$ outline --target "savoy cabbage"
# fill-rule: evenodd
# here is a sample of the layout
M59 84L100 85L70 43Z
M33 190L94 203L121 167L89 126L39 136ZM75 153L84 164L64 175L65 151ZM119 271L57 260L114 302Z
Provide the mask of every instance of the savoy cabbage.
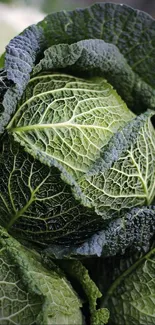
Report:
M154 127L155 111L155 21L147 14L123 5L105 4L96 4L89 8L50 14L43 21L29 27L11 41L0 59L0 233L0 324L48 325L52 324L85 325L134 325L155 324L155 304L154 299L155 285L154 268L155 244L154 240L155 228L155 131Z

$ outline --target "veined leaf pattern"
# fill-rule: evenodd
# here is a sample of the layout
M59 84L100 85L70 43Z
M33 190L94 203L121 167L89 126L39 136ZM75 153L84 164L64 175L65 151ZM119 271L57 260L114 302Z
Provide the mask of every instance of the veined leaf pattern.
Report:
M118 325L151 325L155 324L154 300L155 288L155 279L154 275L155 271L155 249L152 249L148 254L134 262L128 266L126 270L117 278L109 289L106 296L105 300L104 305L108 302L108 306L111 312L111 316L110 323Z
M151 122L151 116L155 114L152 112L143 114L135 119L136 134L133 129L128 129L129 125L116 134L109 145L109 150L108 146L103 153L103 158L100 158L98 164L95 165L92 174L88 172L86 176L83 177L79 183L83 192L95 207L97 213L102 215L106 218L111 218L112 213L119 215L121 215L123 210L125 211L130 208L145 205L149 205L153 201L155 194L155 131ZM142 125L138 124L141 120L143 119ZM133 122L131 120L130 124L132 127Z
M28 86L22 102L7 129L14 134L15 139L24 145L27 151L40 159L44 159L44 163L51 165L51 161L55 159L71 173L76 178L86 172L100 155L100 149L105 146L116 131L134 117L133 113L129 111L125 104L108 83L102 78L86 80L63 75L54 75L50 75L37 77L31 80Z
M8 234L4 229L0 227L0 325L14 325L27 324L32 325L36 324L40 325L65 324L71 325L75 324L84 325L82 314L80 310L81 303L78 297L72 287L58 267L51 263L48 263L48 268L41 261L40 255L23 247L20 243L10 236Z
M94 233L94 229L99 230L103 221L100 217L95 214L93 209L88 208L82 205L80 201L73 197L71 185L66 184L61 178L60 171L55 167L49 167L43 164L24 151L21 146L7 137L3 143L2 153L0 156L0 176L1 180L0 185L0 225L4 226L12 234L16 237L40 244L44 246L56 241L57 242L68 243L72 241L80 242ZM77 185L77 192L79 191ZM72 180L70 178L70 184Z

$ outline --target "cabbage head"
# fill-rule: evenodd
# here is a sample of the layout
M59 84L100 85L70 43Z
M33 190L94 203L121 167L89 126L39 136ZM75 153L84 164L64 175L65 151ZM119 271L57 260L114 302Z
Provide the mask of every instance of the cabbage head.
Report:
M109 325L150 325L155 324L153 294L151 290L155 290L155 282L151 276L154 265L155 201L155 33L155 21L147 14L123 5L117 5L110 3L99 3L89 8L66 12L52 13L36 25L32 25L10 41L0 60L0 224L0 241L2 294L0 290L0 324L24 324L40 325L61 324L78 325L85 324L98 325L107 324L110 312ZM101 297L102 292L106 295L98 307L96 300ZM140 279L147 279L145 288L141 288ZM77 289L77 281L81 286L81 293ZM153 298L147 299L148 291ZM95 262L98 268L94 274ZM116 267L112 266L115 260Z

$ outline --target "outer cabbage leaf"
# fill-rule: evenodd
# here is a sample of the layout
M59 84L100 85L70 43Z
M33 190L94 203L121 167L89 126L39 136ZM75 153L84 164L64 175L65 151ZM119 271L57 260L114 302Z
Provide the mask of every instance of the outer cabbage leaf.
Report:
M59 260L58 263L68 276L75 280L79 283L85 294L89 304L90 317L90 321L91 325L103 325L108 323L109 316L109 312L107 308L105 308L97 309L97 299L101 298L103 296L102 295L95 283L92 280L89 275L88 271L80 261L71 260L69 261ZM46 253L46 256L51 256Z
M65 247L61 245L52 245L47 248L45 252L54 258L59 259L71 259L78 258L82 259L88 257L104 257L113 256L117 254L124 254L127 248L131 248L133 252L136 251L140 251L145 252L149 249L150 241L155 232L155 205L148 207L134 208L126 214L123 218L119 218L110 222L108 226L103 230L97 233L81 245L73 245L70 247Z
M5 62L4 66L3 73L0 78L0 136L4 131L5 125L7 125L16 109L17 104L25 88L30 77L30 73L34 65L37 55L43 47L42 28L35 26L31 26L24 31L23 34L16 37L12 40L10 42L6 48L6 52L4 56L4 60Z
M75 324L84 324L82 314L80 310L81 303L74 291L62 272L58 272L45 268L43 264L41 263L39 255L26 249L22 246L14 239L8 235L4 229L0 227L0 258L1 262L0 271L0 283L1 287L0 294L0 324L5 324L9 325L14 324L36 324L41 325L68 324L72 325Z
M152 97L151 93L154 92L155 82L154 74L155 68L154 53L155 41L155 22L152 17L145 13L134 9L125 5L118 5L111 3L99 3L101 4L96 4L89 8L76 10L69 12L65 11L48 15L39 25L43 28L47 44L47 48L52 45L64 43L69 44L88 39L101 39L108 43L116 45L119 51L124 57L134 73L140 77L140 81L135 88L129 85L132 89L131 95L134 103L133 108L140 111L147 108L148 104L143 103L144 97ZM117 90L125 101L128 97L129 89L123 87L123 85L120 86L120 76L118 82L114 81ZM139 92L141 89L141 96L136 97L134 101L135 92ZM131 97L128 104L131 103Z
M61 178L60 171L54 166L50 168L37 160L25 152L19 144L14 142L11 138L6 137L2 145L2 152L0 156L0 176L1 180L0 185L0 225L8 229L10 233L19 238L24 238L29 242L36 243L45 246L54 241L63 243L80 242L102 227L103 222L102 218L96 215L92 209L84 207L79 200L75 199L72 193L72 185L77 190L77 196L81 196L81 201L84 201L78 187L70 176L70 186L65 183Z
M3 102L5 94L11 86L13 83L12 81L8 80L6 71L4 69L0 69L0 136L2 132L3 134L4 127L7 123L8 122L8 118L10 118L9 113L8 115L5 111L4 105L4 102Z
M100 155L100 149L104 147L115 132L129 121L134 118L134 114L129 110L121 99L108 83L103 78L85 80L65 75L53 74L40 76L31 80L27 88L23 98L16 113L8 126L8 131L12 133L17 141L24 145L26 151L30 152L33 156L38 158L46 164L53 165L54 159L76 178L88 171L95 161Z
M82 191L95 208L96 213L102 215L103 218L108 219L114 217L118 217L124 214L128 210L137 206L150 205L154 199L155 193L155 130L151 122L151 117L155 114L151 111L148 111L127 124L124 128L115 134L101 153L101 157L96 161L92 169L89 170L78 182Z
M146 13L129 7L129 6L111 3L99 3L85 9L79 9L67 12L65 11L54 13L46 16L45 19L38 24L43 28L47 44L47 48L52 45L63 43L71 44L81 40L90 39L103 39L105 42L115 44L122 53L134 70L150 84L155 85L154 76L154 54L153 50L155 46L154 42L155 30L155 22L153 18Z
M109 324L118 325L151 325L155 324L155 311L154 306L155 284L155 249L152 249L144 256L135 261L134 258L130 264L130 268L128 265L126 269L122 274L119 270L120 275L116 279L111 286L108 291L105 299L102 305L104 306L108 304L110 310L111 316Z
M154 89L135 73L117 47L113 44L104 42L103 40L93 39L88 39L70 45L66 44L53 45L44 52L44 58L34 67L33 74L37 74L43 72L65 68L67 70L78 74L92 76L102 76L110 82L119 93L124 100L133 110L137 111L137 107L142 104L145 108L149 107L154 109L155 105L155 89Z
M155 70L153 53L154 55L155 22L149 15L124 5L117 5L108 3L104 4L96 4L89 8L67 12L65 11L49 15L41 22L37 26L33 25L28 28L20 35L14 38L7 46L6 51L1 59L1 66L5 69L8 79L15 84L10 85L5 94L1 99L2 107L0 118L0 133L3 133L5 127L9 121L16 108L17 103L29 79L33 67L36 61L43 55L43 51L52 45L62 43L71 44L83 40L96 39L100 39L109 44L105 44L107 48L112 48L111 55L113 51L119 53L117 57L118 62L120 62L119 57L123 56L122 62L127 62L125 72L128 64L131 75L135 74L132 79L140 78L138 82L129 82L128 88L125 81L132 76L124 78L124 74L120 77L120 73L118 73L118 83L117 76L113 76L109 81L114 84L119 93L126 102L135 110L140 110L145 109L149 106L154 108L154 72ZM133 27L131 31L131 24ZM121 82L123 79L125 83Z

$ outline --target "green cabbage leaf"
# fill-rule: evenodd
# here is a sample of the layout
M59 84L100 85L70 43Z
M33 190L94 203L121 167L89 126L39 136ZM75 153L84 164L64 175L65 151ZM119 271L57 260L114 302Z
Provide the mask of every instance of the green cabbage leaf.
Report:
M0 228L0 288L1 286L0 295L0 324L22 324L37 324L41 325L62 324L79 324L84 324L84 320L80 308L82 305L77 295L74 291L62 272L63 271L58 271L58 267L50 269L50 265L48 262L48 269L41 261L40 255L33 251L26 249L17 241L8 235L8 233L2 228Z
M110 324L131 325L135 325L139 324L142 325L146 324L150 325L154 324L154 301L155 279L154 275L155 271L155 249L151 248L147 254L143 256L138 255L137 259L132 257L124 259L120 259L119 264L119 268L115 276L116 277L114 281L109 289L105 298L102 303L102 305L108 304L111 314ZM123 272L120 272L122 266Z

